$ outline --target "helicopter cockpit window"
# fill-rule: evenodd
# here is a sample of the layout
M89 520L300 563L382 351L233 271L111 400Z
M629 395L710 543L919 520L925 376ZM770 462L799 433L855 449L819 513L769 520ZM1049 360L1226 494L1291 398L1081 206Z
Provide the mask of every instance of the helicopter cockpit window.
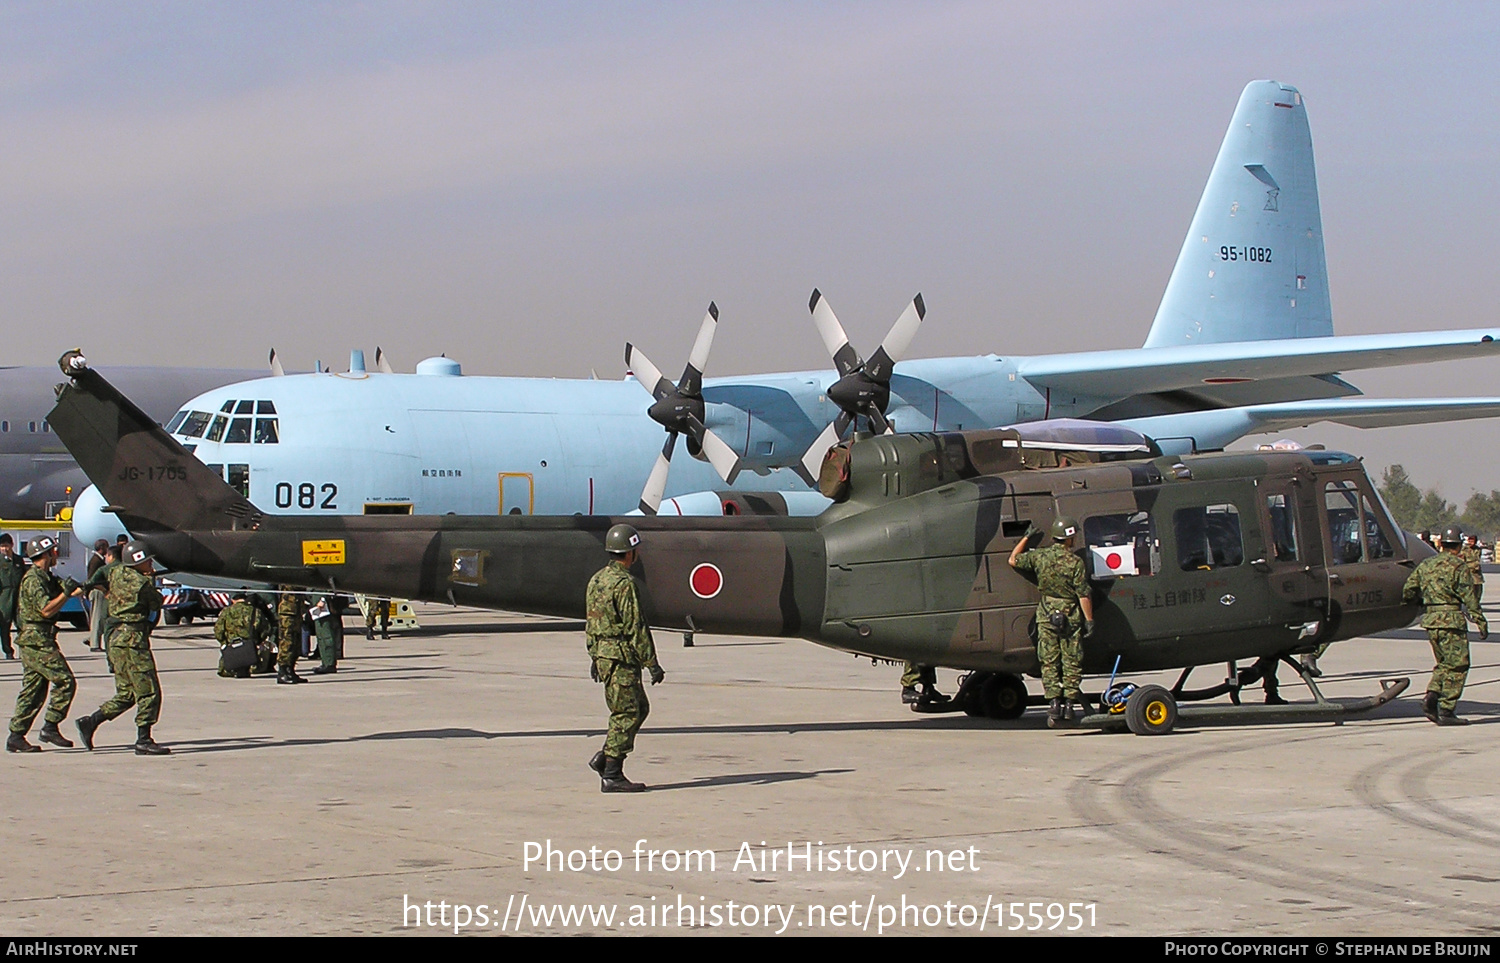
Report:
M183 437L196 438L201 437L209 423L210 415L206 413L194 411L189 413L179 428L179 432Z
M1373 559L1388 558L1394 556L1394 550L1389 540L1385 536L1378 520L1378 516L1372 506L1369 495L1362 495L1363 521L1364 531L1369 557Z
M1243 541L1241 523L1238 510L1233 504L1224 503L1196 508L1180 509L1174 513L1174 527L1180 568L1185 571L1206 570L1238 566L1243 562Z
M1099 515L1086 518L1083 524L1084 536L1091 578L1108 578L1153 575L1159 568L1159 555L1153 520L1148 512Z
M1350 564L1362 562L1365 558L1363 545L1360 536L1359 494L1353 481L1331 481L1325 487L1325 508L1327 515L1330 538L1331 564Z
M1267 496L1267 503L1274 554L1277 561L1296 561L1298 557L1295 510L1286 494L1272 494Z

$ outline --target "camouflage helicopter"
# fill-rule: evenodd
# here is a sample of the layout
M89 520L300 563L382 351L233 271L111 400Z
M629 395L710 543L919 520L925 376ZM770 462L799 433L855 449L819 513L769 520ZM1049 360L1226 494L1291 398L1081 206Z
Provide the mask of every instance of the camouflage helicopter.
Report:
M1179 703L1228 694L1235 705L1206 710L1205 717L1257 713L1280 719L1332 718L1384 704L1403 692L1409 680L1383 680L1381 693L1356 703L1329 703L1304 671L1314 705L1238 707L1238 688L1255 680L1236 661L1288 657L1321 644L1408 625L1420 611L1401 602L1401 588L1412 566L1433 551L1395 526L1358 458L1335 451L1305 450L1163 456L1149 439L1116 425L1063 421L992 430L867 436L834 448L824 462L820 486L835 504L817 517L788 517L774 496L726 495L723 517L630 517L643 536L637 571L650 624L687 631L801 638L860 655L969 670L954 704L971 714L1013 719L1041 699L1029 695L1023 676L1036 673L1035 587L1005 563L1012 546L1063 514L1081 521L1097 626L1084 645L1084 672L1112 677L1087 723L1153 734L1171 730ZM604 561L603 535L622 518L599 516L279 516L263 514L72 352L67 353L51 425L133 534L148 541L160 563L177 572L579 618L587 581ZM1116 685L1118 674L1183 668L1175 687ZM1185 689L1193 666L1228 665L1225 683L1202 690Z

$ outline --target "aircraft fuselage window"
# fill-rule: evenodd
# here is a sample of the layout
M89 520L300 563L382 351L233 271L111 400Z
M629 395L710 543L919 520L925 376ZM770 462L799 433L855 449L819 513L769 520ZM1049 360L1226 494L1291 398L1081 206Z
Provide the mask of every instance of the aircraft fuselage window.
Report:
M234 414L254 414L254 401L245 400L239 401L235 409Z
M1333 564L1350 564L1362 562L1365 557L1360 534L1360 524L1357 491L1352 481L1336 481L1328 483L1325 489L1325 501L1331 545L1331 560Z
M226 480L229 485L234 488L244 497L249 498L250 467L246 464L229 464Z
M194 411L189 413L187 417L180 427L180 434L185 437L194 438L202 437L210 421L210 414Z
M266 400L261 400L256 402L256 413L262 415L274 415L277 413L273 402Z
M0 421L0 432L9 432L9 421Z
M257 418L255 422L255 429L254 444L275 444L279 443L278 418Z
M164 428L168 434L175 433L177 428L188 415L186 410L177 412Z
M1159 570L1159 547L1155 534L1153 520L1148 512L1093 516L1085 519L1083 526L1091 577L1101 578L1107 577L1150 576Z
M42 423L42 433L51 433L50 425L48 421L44 420Z
M223 434L228 423L228 419L224 415L220 414L214 416L212 423L206 435L206 440L214 442L219 442L222 438Z
M225 439L225 443L249 443L251 438L251 419L235 417L231 422Z
M34 422L28 422L28 432L35 433L37 429L37 424Z
M1174 514L1174 529L1180 568L1185 571L1204 570L1238 566L1243 562L1243 540L1239 512L1234 505L1225 503L1196 508L1179 509Z
M211 471L218 475L222 480L224 476L224 466L221 464L208 464L206 467Z
M1276 561L1296 561L1298 557L1296 530L1295 508L1285 494L1272 494L1267 496L1267 504L1272 539Z

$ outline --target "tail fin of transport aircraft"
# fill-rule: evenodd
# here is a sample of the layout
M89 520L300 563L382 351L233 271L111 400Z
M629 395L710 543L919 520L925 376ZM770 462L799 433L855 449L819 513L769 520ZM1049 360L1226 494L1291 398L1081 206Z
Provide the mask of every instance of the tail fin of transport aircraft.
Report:
M1321 222L1310 131L1302 98L1296 88L1273 81L1254 81L1244 88L1144 346L1150 348L1197 344L1329 336L1333 334Z
M105 510L115 512L133 535L147 535L184 530L229 530L255 528L262 516L257 508L174 439L164 429L92 369L77 352L67 352L60 362L71 383L58 386L58 402L49 415L50 425L106 500Z

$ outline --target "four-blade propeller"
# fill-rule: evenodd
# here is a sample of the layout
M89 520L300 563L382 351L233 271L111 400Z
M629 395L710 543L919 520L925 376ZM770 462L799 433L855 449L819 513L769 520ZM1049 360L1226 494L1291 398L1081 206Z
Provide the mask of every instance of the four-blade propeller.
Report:
M718 309L711 301L681 379L676 385L666 379L652 362L631 343L626 343L625 358L627 369L652 395L654 402L648 410L649 416L667 430L667 439L643 490L639 507L643 514L656 515L664 493L671 459L679 434L688 434L690 455L702 454L726 482L732 482L738 471L739 455L705 426L705 404L702 394L703 375L717 325Z
M816 479L826 453L860 417L866 418L876 433L894 432L894 426L884 415L890 399L890 384L894 365L905 355L925 315L925 306L919 292L897 320L873 355L867 361L861 358L824 297L815 288L809 303L813 321L835 365L839 378L825 393L841 411L811 445L801 460L805 478Z

